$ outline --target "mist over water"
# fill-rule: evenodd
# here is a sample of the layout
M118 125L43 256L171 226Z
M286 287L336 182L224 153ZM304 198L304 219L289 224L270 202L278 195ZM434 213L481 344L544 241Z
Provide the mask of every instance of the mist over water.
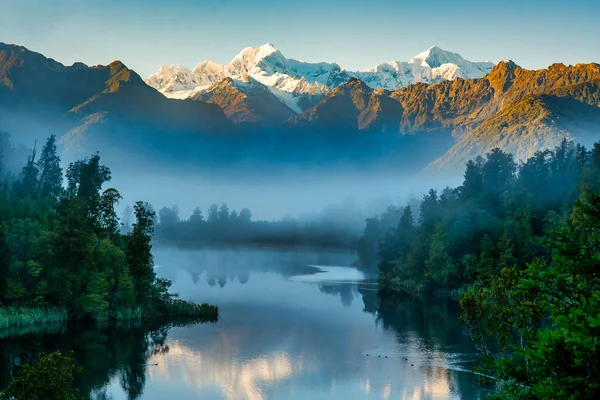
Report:
M182 219L186 219L197 206L206 211L210 205L226 203L230 209L250 208L255 219L272 220L288 217L317 219L337 207L338 216L363 223L366 218L382 212L390 205L404 206L410 199L419 199L431 188L440 189L460 183L462 176L447 177L421 176L418 172L448 147L446 136L424 134L418 141L413 135L384 135L377 139L371 135L354 132L274 132L266 131L225 134L220 137L196 138L192 136L164 133L161 140L145 136L144 132L117 126L118 136L91 135L73 143L58 141L64 170L70 162L99 152L102 160L112 171L112 180L104 187L115 187L123 197L118 210L141 200L151 203L155 209L177 205ZM28 121L18 113L12 117L8 131L14 144L32 149L36 144L43 143L49 132L42 127L48 126L34 118ZM23 160L15 161L15 166L24 165L28 151L21 151ZM62 128L56 125L59 136Z
M272 220L287 217L310 217L314 219L327 215L364 223L364 219L381 212L390 205L404 206L410 199L419 199L431 188L441 188L450 183L415 177L409 177L394 171L377 172L370 168L340 168L304 169L289 167L260 176L240 169L238 173L212 173L190 170L184 171L172 170L166 165L163 171L148 172L144 169L114 171L110 185L118 189L123 197L121 205L133 204L137 200L147 201L158 209L176 204L179 208L181 218L186 219L196 206L206 211L210 205L226 203L230 209L240 210L245 207L251 209L254 219Z
M181 399L201 398L214 399L224 398L237 399L365 399L419 398L424 399L473 399L478 395L466 371L474 358L474 349L456 321L456 310L442 301L433 307L415 300L407 300L391 305L379 305L374 277L348 266L354 257L352 253L256 250L217 250L189 251L161 249L154 251L159 273L173 280L173 289L184 299L215 302L221 307L221 319L216 325L200 325L170 330L167 342L168 350L150 358L147 376L143 398L152 400L175 396ZM105 389L115 400L129 398L116 378Z

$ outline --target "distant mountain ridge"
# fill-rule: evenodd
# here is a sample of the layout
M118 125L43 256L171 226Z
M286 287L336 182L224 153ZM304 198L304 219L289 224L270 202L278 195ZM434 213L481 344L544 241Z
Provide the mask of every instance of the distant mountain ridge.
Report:
M41 125L51 132L67 132L61 139L65 146L85 148L85 144L100 143L109 135L119 135L115 126L138 126L151 127L147 132L169 129L196 134L227 131L233 129L233 125L226 117L220 107L202 102L170 100L146 85L139 75L119 61L115 61L106 66L88 66L82 63L67 66L20 46L0 43L0 118L3 124L2 129L23 131L30 120L36 119L37 126Z
M573 67L555 63L545 70L527 70L510 61L502 61L485 76L477 79L457 79L430 84L418 83L394 91L374 90L360 80L352 79L337 88L315 106L291 118L287 124L298 128L327 130L337 126L363 131L391 132L403 135L452 135L457 142L440 158L432 162L426 169L431 173L461 172L466 162L497 147L514 154L518 160L524 160L540 149L552 148L564 139L572 140L588 145L600 138L600 64L579 64Z
M203 92L215 93L222 85L218 83L226 78L239 83L238 87L247 82L249 77L253 79L253 85L248 85L246 92L254 90L264 90L263 85L294 113L301 113L315 104L337 87L352 78L358 78L374 89L394 90L418 82L431 83L458 78L475 78L483 76L491 70L494 64L490 62L475 63L466 60L456 53L449 52L435 46L405 62L395 61L378 65L366 71L349 71L334 63L310 63L287 58L273 45L268 43L257 48L250 47L243 50L228 64L220 65L209 60L201 62L193 70L180 66L163 66L154 74L145 79L146 83L170 98L185 99L183 98L200 99ZM263 116L259 115L255 118L261 121Z
M196 67L197 75L178 67L165 67L154 82L171 96L182 95L186 100L169 99L142 80L140 76L119 61L93 68L78 62L69 67L20 46L0 44L0 129L36 135L40 132L58 134L62 148L82 155L101 149L120 161L133 152L156 155L169 154L171 160L186 156L191 163L204 162L217 166L234 159L318 162L378 162L384 158L400 165L425 168L428 173L462 172L466 161L497 147L515 154L517 159L525 159L538 150L552 147L565 138L586 144L600 139L600 65L594 63L571 66L554 64L545 69L527 70L509 60L498 63L480 78L461 78L461 73L484 74L487 64L464 62L460 56L434 47L408 62L374 68L378 74L353 76L335 64L311 64L287 59L272 45L246 49L225 67L204 61ZM396 86L385 79L373 84L373 77L382 78L381 71L404 70L427 72L423 77L435 83L416 82L393 90L373 86ZM390 75L404 86L402 79L409 75Z

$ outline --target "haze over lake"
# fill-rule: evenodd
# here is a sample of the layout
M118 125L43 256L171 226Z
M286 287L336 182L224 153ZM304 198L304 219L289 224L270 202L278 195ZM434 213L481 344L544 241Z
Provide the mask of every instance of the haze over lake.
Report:
M241 399L255 400L274 399L475 399L478 394L473 377L466 371L476 357L469 338L457 321L456 305L440 300L429 303L413 299L378 305L376 277L350 266L356 256L346 252L251 250L186 250L154 248L158 274L173 280L172 290L183 299L219 304L221 313L218 323L178 327L168 330L165 342L143 352L149 358L131 358L129 363L147 364L143 366L122 365L109 372L99 367L107 349L86 350L91 353L80 387L94 399ZM108 345L124 353L135 352L140 343L126 334L115 334ZM74 340L70 333L40 339L50 351L59 343L67 342L75 348L82 339ZM87 389L84 381L105 382ZM129 368L138 368L137 378L133 379Z

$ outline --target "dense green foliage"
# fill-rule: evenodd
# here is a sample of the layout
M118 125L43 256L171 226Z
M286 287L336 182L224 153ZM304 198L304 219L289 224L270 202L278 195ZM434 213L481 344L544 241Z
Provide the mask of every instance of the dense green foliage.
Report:
M496 150L467 164L463 185L455 189L446 189L440 194L433 190L424 196L419 208L418 220L414 221L411 206L405 208L397 226L375 237L368 224L362 241L374 246L373 241L378 242L378 263L382 293L388 296L407 292L460 295L461 317L483 357L483 376L492 376L500 381L493 387L502 389L492 397L534 399L591 399L600 397L600 234L600 143L591 151L565 141L552 151L541 151L519 166L510 155Z
M25 365L21 367L17 376L0 395L0 399L5 400L73 400L77 399L77 391L73 388L74 374L80 372L80 368L76 367L74 359L72 355L63 356L59 351L48 355L42 354L31 366Z
M544 240L557 223L568 216L574 202L579 196L582 188L588 187L592 182L594 155L600 148L590 152L579 146L566 142L552 151L541 151L519 167L510 155L496 150L467 164L463 186L453 189L447 188L439 193L433 189L426 194L416 210L413 204L395 215L398 222L392 229L372 229L378 222L368 223L361 241L362 248L371 248L370 252L358 250L361 263L369 264L366 254L372 257L373 249L377 249L379 270L383 290L393 292L435 292L458 293L477 280L484 281L496 277L503 266L518 265L523 266L537 258L550 257L551 249L544 245Z
M198 246L232 245L266 247L270 246L277 247L297 246L352 249L356 247L358 236L345 218L340 216L344 210L324 210L318 218L310 219L287 218L273 221L253 220L251 211L247 208L243 208L239 213L235 210L231 210L225 203L219 207L215 204L209 208L205 218L200 208L196 208L188 219L180 219L178 206L164 207L159 210L155 236L156 244Z
M23 365L34 365L43 353L50 354L58 351L65 355L71 354L75 361L75 365L82 368L73 377L72 385L67 387L76 390L78 399L109 399L110 382L120 385L127 399L142 399L147 377L147 369L152 367L157 361L149 359L169 351L167 336L171 328L202 322L196 318L184 318L169 322L146 321L141 323L130 321L124 321L101 330L97 329L65 329L53 331L46 330L14 336L4 341L0 347L0 391L7 389L13 380L21 376Z
M63 316L68 313L70 319L105 322L111 319L122 319L179 315L186 311L194 315L210 310L209 319L215 319L217 312L213 308L190 305L184 308L168 293L170 281L155 277L151 248L154 214L147 204L141 202L135 203L135 220L131 232L125 235L120 233L115 206L122 197L115 188L102 189L111 179L111 170L102 164L98 155L69 164L66 173L66 187L63 187L63 175L56 149L56 139L52 135L44 145L38 159L35 149L20 172L14 175L5 167L0 188L0 307L0 324L7 326L43 322L51 309ZM8 146L2 149L3 156L10 156L15 150Z
M57 307L51 308L30 308L13 306L0 308L0 330L2 330L13 327L20 327L35 324L58 323L66 323L68 319L68 314L66 309Z
M600 395L600 231L600 195L588 191L576 203L571 217L556 228L555 233L549 240L553 253L550 259L537 259L522 269L515 265L505 267L489 285L476 284L461 297L462 320L470 329L475 343L484 355L483 369L488 370L504 381L499 398L554 399L597 399Z

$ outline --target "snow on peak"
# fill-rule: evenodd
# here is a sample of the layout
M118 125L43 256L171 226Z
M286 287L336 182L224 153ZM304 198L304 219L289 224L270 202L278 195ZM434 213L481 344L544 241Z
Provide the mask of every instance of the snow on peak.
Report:
M507 60L503 60L500 62L508 65L512 67L518 67L518 66L514 61L510 59L505 59Z
M433 46L425 51L413 57L408 63L420 64L424 66L426 65L432 68L439 67L444 64L450 63L458 65L463 63L466 61L459 54L446 51L436 46Z
M210 60L207 60L200 62L193 70L194 73L214 73L222 69L224 67L223 66L214 62Z
M237 55L233 59L232 63L236 60L252 60L257 62L265 58L274 53L280 52L275 46L270 43L267 43L258 47L248 47L244 49Z
M416 55L408 62L397 61L381 64L367 71L354 73L354 75L361 79L374 89L381 89L394 90L418 82L432 83L444 80L452 80L458 78L479 78L490 72L495 64L490 62L470 62L458 54L444 50L437 46L433 46L425 51Z
M490 72L494 65L490 62L470 62L459 55L434 46L415 56L409 61L394 61L378 65L366 71L347 71L337 64L324 62L316 63L303 62L297 59L288 59L270 42L257 47L247 47L234 57L229 64L221 65L209 60L201 62L192 70L177 66L162 66L157 73L145 79L146 83L171 98L188 98L225 78L230 78L234 81L264 85L283 102L295 111L301 110L297 101L308 96L316 97L325 95L352 77L360 79L372 88L394 90L418 82L430 83L458 78L479 78Z

